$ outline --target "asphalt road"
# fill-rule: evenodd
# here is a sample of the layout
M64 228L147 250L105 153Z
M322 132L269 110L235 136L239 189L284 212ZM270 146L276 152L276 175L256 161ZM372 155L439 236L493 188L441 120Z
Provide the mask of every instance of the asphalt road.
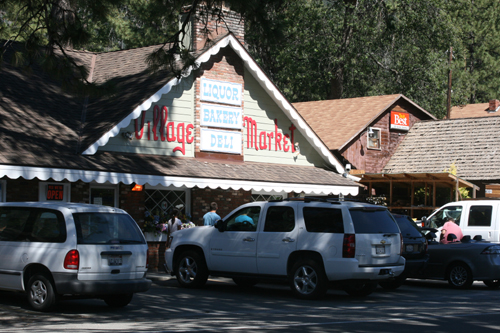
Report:
M0 291L0 332L116 332L399 332L500 332L500 290L490 290L477 281L470 290L457 291L450 288L446 282L412 280L395 291L388 292L380 288L370 296L363 298L354 298L339 290L331 290L325 299L317 301L306 301L295 299L286 285L261 285L248 289L241 289L228 279L210 279L205 288L198 290L191 290L179 288L175 279L167 279L156 276L152 288L146 293L136 294L131 304L121 309L110 309L102 300L73 300L61 301L51 313L38 313L30 309L23 295Z

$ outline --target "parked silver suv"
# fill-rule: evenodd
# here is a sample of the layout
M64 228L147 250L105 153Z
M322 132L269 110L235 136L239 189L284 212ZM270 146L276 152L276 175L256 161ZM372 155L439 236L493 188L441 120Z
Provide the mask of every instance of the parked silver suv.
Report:
M165 254L167 271L176 276L180 285L184 287L199 287L204 285L209 275L231 277L237 285L250 286L265 280L286 280L297 297L307 299L323 297L330 285L339 285L350 295L364 296L373 292L378 282L396 277L404 271L405 260L401 255L402 238L398 226L386 208L359 202L337 201L315 198L306 198L301 200L292 200L248 203L236 209L213 227L200 227L182 230L173 234L170 247Z
M109 306L118 307L126 306L132 299L133 293L147 291L152 283L146 277L148 247L143 235L136 223L125 211L111 207L70 203L53 203L34 202L30 203L0 203L0 289L26 292L30 304L35 310L48 311L60 297L72 296L102 298Z

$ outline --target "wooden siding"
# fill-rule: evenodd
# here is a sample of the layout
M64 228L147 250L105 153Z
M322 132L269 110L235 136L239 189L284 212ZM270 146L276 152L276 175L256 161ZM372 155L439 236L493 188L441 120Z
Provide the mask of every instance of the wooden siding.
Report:
M194 97L193 78L191 76L183 79L179 85L174 86L168 94L162 96L158 102L152 104L146 112L143 137L139 140L135 138L135 122L133 121L125 128L120 131L120 134L110 139L106 145L99 148L100 151L113 151L127 153L149 154L177 156L194 157L194 141L190 144L185 143L185 155L178 151L173 152L174 148L183 145L176 141L172 142L157 140L153 140L153 135L152 130L148 141L148 122L150 122L151 130L153 126L153 110L155 105L159 105L160 109L165 105L168 109L167 123L173 121L175 126L175 134L177 137L177 124L181 123L185 123L185 127L189 124L194 124ZM134 134L134 138L130 141L125 139L121 134L127 132ZM195 132L193 128L191 136L195 137ZM141 123L141 117L139 117L137 122Z
M275 132L275 125L274 120L277 119L278 127L278 132L282 134L291 134L290 128L292 124L291 120L287 117L248 71L245 71L244 112L244 116L250 117L257 122L258 133L264 131L268 133ZM247 127L243 127L243 148L245 161L299 165L309 165L324 166L325 162L318 153L307 141L297 128L294 132L294 141L299 143L300 150L301 154L297 157L292 153L291 144L294 144L289 142L290 150L287 152L275 149L275 140L271 139L271 149L256 150L255 148L247 148Z
M353 167L359 170L363 170L367 173L380 173L408 132L403 130L390 129L390 115L391 111L408 112L410 116L410 127L421 119L419 115L422 111L416 110L409 105L402 105L398 104L388 110L373 122L369 127L379 128L381 139L381 149L367 149L367 128L347 145L345 149L341 151L341 155L351 163Z

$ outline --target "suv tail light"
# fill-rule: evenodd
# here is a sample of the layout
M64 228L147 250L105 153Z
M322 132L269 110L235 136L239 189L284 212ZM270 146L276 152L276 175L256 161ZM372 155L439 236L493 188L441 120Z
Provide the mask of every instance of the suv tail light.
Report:
M343 250L342 257L345 258L354 258L355 256L355 234L344 234L343 245Z
M79 252L76 250L70 250L66 255L64 261L64 267L65 269L78 270L79 268Z
M147 249L146 256L146 269L149 268L149 249Z

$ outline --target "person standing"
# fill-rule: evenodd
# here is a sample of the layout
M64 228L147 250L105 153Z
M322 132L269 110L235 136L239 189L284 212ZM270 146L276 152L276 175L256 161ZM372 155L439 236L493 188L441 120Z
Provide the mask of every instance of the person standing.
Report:
M180 213L178 209L174 209L172 213L172 217L168 222L168 230L169 234L171 234L179 230L181 230L182 225L182 221L178 218L179 214Z
M220 220L221 218L216 212L218 208L218 206L216 202L212 202L210 205L210 211L206 213L203 217L205 227L206 226L212 226L214 225L216 221Z

